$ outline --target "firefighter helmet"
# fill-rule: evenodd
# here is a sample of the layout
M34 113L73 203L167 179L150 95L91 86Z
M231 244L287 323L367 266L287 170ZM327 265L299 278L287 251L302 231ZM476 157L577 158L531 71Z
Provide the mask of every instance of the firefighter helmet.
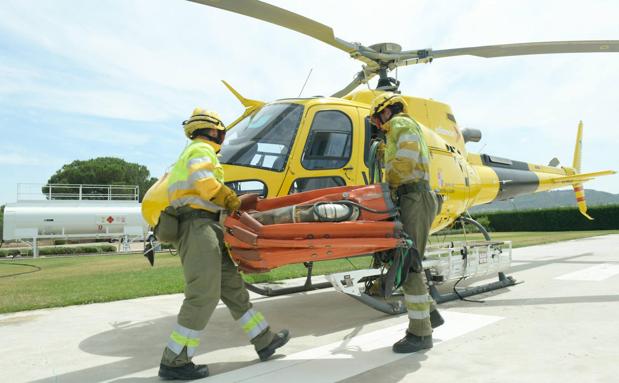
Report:
M195 108L190 118L182 123L184 130L186 136L191 139L193 138L194 134L197 130L206 129L214 129L222 131L226 130L225 126L216 112L206 110L198 107L199 108Z
M398 104L399 102L402 106L402 113L408 113L408 106L406 102L403 97L399 94L391 92L385 92L374 98L371 104L370 112L370 116L374 116L378 114L383 111L386 107Z

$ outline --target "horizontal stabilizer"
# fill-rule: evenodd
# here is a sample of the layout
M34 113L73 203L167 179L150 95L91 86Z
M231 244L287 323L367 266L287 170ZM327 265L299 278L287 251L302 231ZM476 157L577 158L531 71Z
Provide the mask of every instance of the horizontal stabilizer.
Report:
M222 80L223 83L233 94L241 103L245 108L244 113L234 121L225 128L228 130L234 126L240 121L252 113L256 110L262 107L266 103L258 100L248 99L244 97L229 84L226 81Z
M602 176L616 174L616 172L611 170L602 171L589 173L576 174L572 175L554 178L550 181L554 183L565 184L571 184L583 182L591 180L597 177Z

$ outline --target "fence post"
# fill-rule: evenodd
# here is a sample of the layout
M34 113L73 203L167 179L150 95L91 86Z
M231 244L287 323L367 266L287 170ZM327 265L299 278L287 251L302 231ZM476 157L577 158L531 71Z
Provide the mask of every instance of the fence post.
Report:
M38 258L39 254L38 243L37 244L37 239L35 236L33 239L33 258Z

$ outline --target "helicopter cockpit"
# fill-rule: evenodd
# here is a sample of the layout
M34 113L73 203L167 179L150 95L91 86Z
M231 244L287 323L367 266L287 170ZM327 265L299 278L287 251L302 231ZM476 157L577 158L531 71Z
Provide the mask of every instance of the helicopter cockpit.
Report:
M229 186L239 194L254 192L264 197L288 194L328 187L341 186L356 182L353 169L356 164L356 156L362 153L354 147L364 141L357 132L363 132L360 128L363 124L357 107L342 107L341 103L356 104L339 100L331 102L324 98L306 98L281 100L264 105L235 124L229 131L221 151L221 161L225 167ZM281 185L280 189L275 190L274 185ZM242 173L235 177L236 172Z
M304 109L303 105L291 103L276 103L266 105L255 113L248 116L239 122L228 134L221 149L221 162L225 164L259 168L280 172L284 170L301 118Z

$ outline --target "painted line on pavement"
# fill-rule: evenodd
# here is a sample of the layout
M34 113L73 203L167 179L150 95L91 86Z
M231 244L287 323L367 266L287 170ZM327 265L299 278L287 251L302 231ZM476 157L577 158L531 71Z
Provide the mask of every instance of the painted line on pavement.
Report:
M411 354L394 354L390 347L403 336L408 324L407 317L403 316L400 324L326 345L289 355L283 358L253 365L210 377L207 380L212 383L249 382L253 383L292 382L298 383L309 382L314 383L339 381L396 361ZM469 314L447 311L440 311L447 323L434 331L433 337L435 346L441 343L491 324L504 318L496 316Z
M566 274L553 278L559 280L586 281L602 281L612 277L619 274L619 265L607 264L601 264Z

